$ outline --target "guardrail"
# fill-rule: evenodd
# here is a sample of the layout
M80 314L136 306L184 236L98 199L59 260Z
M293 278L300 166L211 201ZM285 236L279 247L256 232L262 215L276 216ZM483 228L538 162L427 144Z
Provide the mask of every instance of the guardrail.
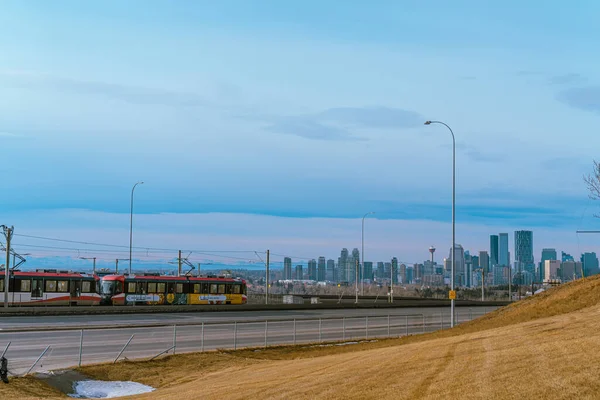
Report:
M9 372L13 375L21 375L37 371L45 371L104 362L117 362L124 359L154 359L165 354L200 352L220 349L265 348L275 345L290 345L309 344L319 346L347 345L360 341L420 334L448 328L450 324L450 316L445 312L429 314L392 314L372 316L308 318L255 321L207 322L182 325L163 324L151 327L143 327L112 329L107 328L70 330L62 329L44 332L42 339L39 332L0 332L0 346L6 346L6 357L9 361ZM464 323L487 313L492 309L475 310L456 310L455 319L457 324Z

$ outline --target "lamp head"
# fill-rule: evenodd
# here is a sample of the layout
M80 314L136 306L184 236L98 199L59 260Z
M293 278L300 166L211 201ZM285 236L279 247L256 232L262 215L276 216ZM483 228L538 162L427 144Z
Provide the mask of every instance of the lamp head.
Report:
M427 121L423 124L426 125L430 125L431 123L431 121Z

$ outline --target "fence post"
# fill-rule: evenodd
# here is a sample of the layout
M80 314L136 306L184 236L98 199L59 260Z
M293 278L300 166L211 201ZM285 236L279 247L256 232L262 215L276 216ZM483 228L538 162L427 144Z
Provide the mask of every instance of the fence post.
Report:
M202 322L201 329L201 352L204 352L204 322Z
M173 327L173 354L175 354L176 350L176 341L177 331L177 327L175 324Z
M293 323L294 323L293 340L293 344L296 345L296 320L294 317Z
M29 374L31 371L35 366L41 359L46 353L50 348L50 346L47 346L45 350L42 353L36 360L26 373L25 375Z
M471 320L473 319L472 311L472 308L469 308L470 321Z
M343 341L345 341L345 317L343 317Z
M390 316L388 313L387 320L387 336L390 337Z
M268 320L265 320L265 334L264 338L265 342L265 349L268 345Z
M366 316L365 319L365 324L366 336L366 340L368 340L368 316Z
M409 333L408 326L408 315L406 315L405 318L405 325L406 331L406 335L407 337Z
M83 338L83 334L84 332L82 328L80 335L80 342L79 355L79 359L78 366L81 367L82 361L82 354Z
M440 320L441 330L443 330L444 329L443 324L443 312L440 312Z
M113 363L114 365L125 350L134 337L134 334L132 334L130 338L119 353L115 360L114 361Z
M237 350L237 321L234 321L234 350Z
M319 341L321 344L322 340L322 320L323 319L319 318Z
M425 333L425 329L426 319L424 314L422 314L422 331L423 335Z

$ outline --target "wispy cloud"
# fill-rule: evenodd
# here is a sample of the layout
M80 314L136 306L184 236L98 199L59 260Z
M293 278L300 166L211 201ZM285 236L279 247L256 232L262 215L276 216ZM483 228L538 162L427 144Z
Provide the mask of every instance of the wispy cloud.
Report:
M59 91L87 95L99 95L135 104L152 105L163 105L179 107L210 106L209 102L197 94L189 92L185 92L166 89L137 86L88 80L79 80L51 75L27 72L0 72L0 86L18 88Z
M549 83L555 85L583 84L587 81L586 77L578 73L570 73L561 75L554 76L549 78Z
M587 86L585 87L569 88L560 92L557 97L559 100L572 107L587 111L600 113L600 86Z
M456 147L459 152L465 155L471 160L477 162L486 162L490 163L501 162L504 158L499 154L494 153L490 153L482 151L476 147L462 142L457 142ZM450 148L453 146L450 144L441 144L440 147L446 148Z
M401 109L385 107L341 107L337 108L331 108L318 113L287 117L275 117L273 122L265 128L269 131L279 133L290 134L309 139L318 140L347 140L351 141L368 140L355 134L351 130L367 129L388 130L413 128L421 125L424 119L421 115L415 112Z

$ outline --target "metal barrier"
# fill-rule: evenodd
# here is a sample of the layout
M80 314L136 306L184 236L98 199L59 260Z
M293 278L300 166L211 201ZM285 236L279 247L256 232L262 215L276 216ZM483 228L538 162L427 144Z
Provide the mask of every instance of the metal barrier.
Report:
M348 344L358 341L383 339L422 334L435 331L449 327L450 318L443 312L433 314L394 314L348 317L277 319L257 321L240 321L158 326L133 328L92 328L86 329L45 331L41 340L39 332L0 332L0 346L5 347L4 354L11 364L10 375L26 374L35 370L43 371L101 362L118 362L120 358L131 359L154 359L171 351L181 353L212 351L221 349L266 348L270 346L287 345L331 346ZM469 321L487 313L488 309L474 311L470 309L456 312L455 320L459 323ZM45 348L41 355L40 350Z

